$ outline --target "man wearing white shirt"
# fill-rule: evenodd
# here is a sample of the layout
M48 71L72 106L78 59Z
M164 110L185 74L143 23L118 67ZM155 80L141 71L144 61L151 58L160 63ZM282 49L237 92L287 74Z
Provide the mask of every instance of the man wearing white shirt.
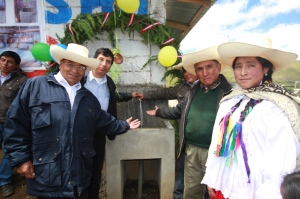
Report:
M111 50L107 48L100 48L95 51L94 58L99 59L100 63L98 67L88 73L87 77L83 78L84 87L91 91L98 100L101 106L101 109L107 112L117 118L117 102L126 101L130 100L138 94L136 92L130 93L116 93L116 86L112 78L107 75L112 65L114 60L114 56ZM98 199L100 188L101 172L104 160L106 140L105 135L99 133L95 135L94 144L96 154L93 161L93 173L91 183L89 187L89 199ZM115 140L115 135L107 137L111 140Z
M96 133L109 134L111 135L125 133L127 130L137 128L141 123L136 120L132 121L132 117L126 120L119 120L102 110L98 101L94 95L79 83L83 77L86 70L92 70L99 66L99 60L92 58L88 58L89 51L86 47L76 44L69 44L66 50L53 44L50 48L50 52L55 61L60 64L60 71L56 75L50 74L29 79L21 88L16 98L10 107L7 114L7 120L5 124L4 145L8 155L11 159L11 165L17 168L17 172L24 175L27 179L27 193L41 199L60 198L69 199L88 199L88 187L90 183L92 175L93 157L95 153L93 142Z

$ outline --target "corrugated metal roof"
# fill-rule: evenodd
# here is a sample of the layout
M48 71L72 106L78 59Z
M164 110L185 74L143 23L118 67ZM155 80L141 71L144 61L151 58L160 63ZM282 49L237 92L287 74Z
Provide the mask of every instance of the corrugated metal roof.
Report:
M168 26L174 31L175 35L181 35L182 39L183 39L188 33L204 15L211 7L217 0L166 0L166 12L167 16L166 25Z

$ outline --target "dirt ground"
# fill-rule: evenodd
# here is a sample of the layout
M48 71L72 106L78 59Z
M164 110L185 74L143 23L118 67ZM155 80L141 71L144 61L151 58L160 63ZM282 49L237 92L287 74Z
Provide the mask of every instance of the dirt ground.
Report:
M26 194L26 181L25 177L18 174L14 174L12 178L12 183L14 186L15 190L15 194L11 196L4 198L7 199L36 199L36 197L30 196ZM3 198L1 194L0 197L1 198Z
M16 173L15 169L12 178L12 183L15 189L15 194L11 196L3 198L2 194L0 189L0 199L36 199L36 197L34 196L27 195L26 190L26 181L25 177ZM160 197L158 186L157 182L153 180L144 181L144 182L142 194L142 198L140 199L159 199ZM123 195L123 199L138 199L138 181L136 180L127 180L125 183L124 191ZM107 199L106 194L106 181L105 168L103 175L102 173L101 186L99 195L99 199ZM3 154L2 150L0 150L0 161L2 160Z
M27 195L26 190L26 178L18 174L14 174L12 178L12 184L14 185L15 189L15 194L9 197L4 198L5 199L36 199L36 197L34 196ZM157 182L153 181L145 181L144 183L142 195L142 199L158 199L160 198L159 193ZM123 199L138 199L138 181L136 180L127 180L125 184L123 196ZM101 183L100 198L101 199L106 199L105 184L105 179L103 179ZM0 194L0 198L2 199L3 198Z
M160 197L158 186L156 181L144 181L144 183L142 193L142 199L159 199ZM138 181L136 180L127 180L125 184L123 196L123 199L138 199Z

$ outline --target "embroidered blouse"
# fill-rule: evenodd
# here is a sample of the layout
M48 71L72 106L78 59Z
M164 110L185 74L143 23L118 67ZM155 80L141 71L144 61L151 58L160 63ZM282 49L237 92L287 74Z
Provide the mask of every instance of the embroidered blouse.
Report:
M218 112L213 130L212 141L209 150L206 173L201 183L209 186L217 190L221 190L225 198L234 199L264 199L268 198L277 199L281 199L280 190L280 186L283 176L293 171L296 166L296 158L299 154L300 150L299 142L285 113L276 105L268 100L264 100L255 106L251 112L245 119L242 126L243 129L242 134L246 149L248 158L248 162L250 169L250 183L248 183L248 177L244 162L242 150L240 146L236 151L236 157L231 161L230 165L226 164L226 157L217 157L215 154L217 147L218 138L220 130L219 124L222 118L229 112L231 108L242 99L241 104L232 115L232 124L235 124L239 119L241 111L243 111L250 98L245 95L239 95L221 103Z

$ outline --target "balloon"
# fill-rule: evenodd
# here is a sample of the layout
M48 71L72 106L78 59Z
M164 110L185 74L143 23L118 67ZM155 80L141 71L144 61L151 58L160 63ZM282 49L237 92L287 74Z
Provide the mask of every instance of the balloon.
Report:
M170 67L171 66L176 62L177 58L177 50L172 46L166 46L164 47L160 50L160 51L158 55L158 60L162 66L166 67Z
M55 44L58 46L64 49L67 49L67 46L64 44L58 43L60 44Z
M34 44L31 49L31 52L34 58L40 61L50 61L51 59L50 53L49 49L50 51L50 46L48 44L39 42L35 44Z
M140 3L140 1L138 0L117 0L117 6L122 10L127 13L133 13L137 11L139 7Z
M67 49L67 46L64 44L62 44L58 43L60 44L55 44L55 45L60 47L64 49ZM55 62L55 61L51 54L50 53L51 60Z

